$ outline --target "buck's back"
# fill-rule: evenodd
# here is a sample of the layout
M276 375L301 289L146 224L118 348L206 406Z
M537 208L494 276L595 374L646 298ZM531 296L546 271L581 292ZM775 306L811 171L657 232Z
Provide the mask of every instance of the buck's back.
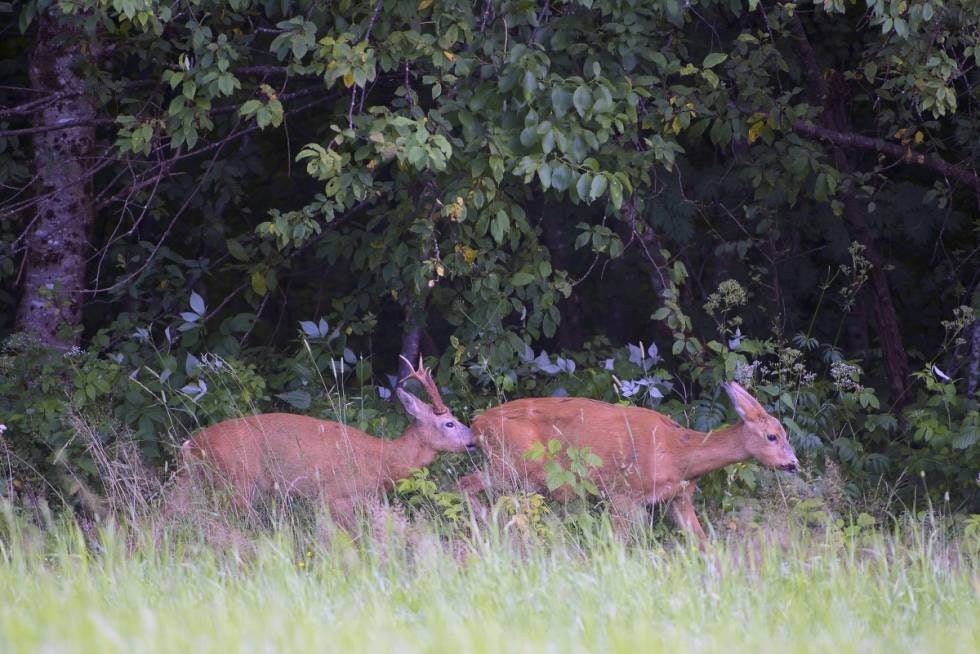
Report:
M373 446L374 439L358 429L338 423L294 414L271 413L224 421L207 428L193 436L185 450L186 455L203 460L221 476L247 494L255 490L266 491L276 487L288 493L312 495L334 486L351 487L337 490L355 490L357 486L371 483L367 469L373 457L365 449Z

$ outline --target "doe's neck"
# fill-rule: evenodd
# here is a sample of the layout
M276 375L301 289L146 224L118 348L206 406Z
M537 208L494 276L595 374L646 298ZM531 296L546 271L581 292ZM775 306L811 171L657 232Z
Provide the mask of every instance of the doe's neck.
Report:
M718 430L706 432L696 432L690 440L684 463L684 479L693 479L731 464L746 460L751 457L746 448L745 444L748 434L745 422L740 422L734 425Z

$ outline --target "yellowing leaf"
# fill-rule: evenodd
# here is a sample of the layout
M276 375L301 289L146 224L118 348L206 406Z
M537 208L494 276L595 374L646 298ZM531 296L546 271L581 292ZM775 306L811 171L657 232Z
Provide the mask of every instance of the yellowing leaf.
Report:
M253 291L260 296L264 296L267 292L267 288L265 276L261 271L256 270L251 273L251 286Z
M420 0L418 7L418 11L422 11L429 8L433 4L433 0Z
M758 139L762 132L765 126L764 121L758 121L751 126L748 132L747 139L749 144L754 143Z
M478 257L478 250L475 249L468 246L460 246L459 251L462 255L464 260L468 265L472 265Z
M671 126L672 130L675 134L679 134L682 128L679 116L675 115L672 121Z
M350 88L354 85L354 78L353 73L350 71L343 76L343 82L346 88Z
M435 271L436 273L439 277L443 277L445 274L445 268L443 264L441 263L437 263L435 267Z
M443 54L450 62L454 61L456 55L452 52L448 50L443 50Z
M917 145L922 143L924 139L924 135L921 131L917 131L914 136L914 141Z

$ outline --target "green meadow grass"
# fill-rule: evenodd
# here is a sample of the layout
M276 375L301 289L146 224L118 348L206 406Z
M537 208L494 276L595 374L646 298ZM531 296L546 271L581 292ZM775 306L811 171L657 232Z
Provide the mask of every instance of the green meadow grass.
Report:
M603 528L586 537L563 536L549 543L514 537L499 529L483 529L464 537L440 537L426 524L359 539L325 538L292 526L254 530L236 547L209 544L203 527L188 524L176 531L107 527L87 537L72 522L41 530L7 513L0 521L0 652L487 652L901 652L980 652L980 580L975 552L918 522L852 539L803 532L774 542L763 533L714 543L705 557L680 542L625 545Z

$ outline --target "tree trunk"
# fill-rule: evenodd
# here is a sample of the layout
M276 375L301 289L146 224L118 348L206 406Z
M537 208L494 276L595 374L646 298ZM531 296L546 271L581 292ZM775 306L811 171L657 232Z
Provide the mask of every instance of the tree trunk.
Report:
M908 389L910 370L900 329L900 322L895 309L883 259L865 219L864 208L852 188L843 192L844 218L850 225L855 239L865 247L865 256L873 266L870 272L870 288L875 310L875 325L894 405L899 408L910 400ZM795 14L790 25L799 46L799 51L804 67L808 100L813 106L822 108L821 122L824 127L837 131L850 133L852 127L849 109L852 101L850 83L832 69L825 74L816 58L800 16ZM836 169L846 176L853 173L856 168L843 146L837 145L830 148Z
M970 352L968 368L967 389L967 394L968 398L975 398L980 390L980 320L975 320L969 333L970 345Z
M581 347L586 338L582 318L584 312L580 292L574 287L570 296L560 301L558 307L561 313L561 321L558 327L556 337L558 348L562 350L575 350ZM542 225L543 241L549 252L552 265L559 270L570 270L570 242L562 230L570 223L563 221L560 212L557 208L546 203L543 209Z
M27 229L22 293L16 319L17 329L33 334L50 346L66 350L79 341L83 305L81 292L85 286L86 261L91 251L90 241L94 218L91 180L88 176L92 164L95 135L94 125L84 123L95 118L95 107L80 67L92 58L90 43L80 40L56 6L38 16L36 41L30 55L29 74L32 88L38 98L57 93L67 95L36 115L35 128L47 129L70 121L78 126L37 132L33 139L37 202L36 213Z
M845 217L851 225L857 241L865 247L864 255L872 265L869 273L870 289L873 302L877 334L883 357L894 405L901 407L911 399L908 394L908 384L910 369L900 329L899 319L893 301L883 259L877 249L872 235L865 221L862 207L853 194L849 192L844 195Z
M422 334L423 310L413 302L405 310L405 323L401 341L399 363L399 383L412 372L412 366L416 365L420 352L420 345Z

